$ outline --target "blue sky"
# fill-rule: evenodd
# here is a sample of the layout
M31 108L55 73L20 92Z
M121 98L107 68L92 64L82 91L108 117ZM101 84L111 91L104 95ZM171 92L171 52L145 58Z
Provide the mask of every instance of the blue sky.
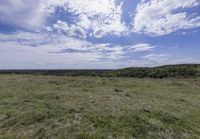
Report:
M0 69L112 69L136 66L156 66L168 64L193 63L200 63L200 0L178 0L174 1L164 0L0 0Z

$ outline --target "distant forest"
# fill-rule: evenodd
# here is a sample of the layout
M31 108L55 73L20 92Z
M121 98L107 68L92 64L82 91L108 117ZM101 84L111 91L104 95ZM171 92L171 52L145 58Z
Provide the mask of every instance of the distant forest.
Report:
M0 74L26 74L43 75L47 75L66 76L85 76L104 77L121 77L140 78L158 78L177 77L200 77L200 64L181 64L177 65L168 65L157 67L134 67L122 69L114 70L0 70Z

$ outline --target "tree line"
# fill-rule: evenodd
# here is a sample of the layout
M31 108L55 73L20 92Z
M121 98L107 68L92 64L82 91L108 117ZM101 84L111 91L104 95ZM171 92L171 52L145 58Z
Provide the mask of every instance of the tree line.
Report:
M43 75L47 75L66 76L86 76L105 77L121 77L140 78L158 78L177 77L196 77L200 76L200 64L182 64L180 65L168 65L157 67L134 67L122 69L114 70L0 70L0 74L26 74Z

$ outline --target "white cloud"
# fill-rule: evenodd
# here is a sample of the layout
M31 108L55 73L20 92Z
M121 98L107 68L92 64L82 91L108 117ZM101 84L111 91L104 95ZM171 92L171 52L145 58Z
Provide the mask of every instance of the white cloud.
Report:
M119 68L120 66L121 60L117 58L118 62L113 62L113 60L116 60L114 54L109 55L106 57L100 53L96 52L87 52L81 53L83 52L65 53L47 53L53 50L50 48L54 46L52 46L30 47L25 45L21 45L21 44L17 45L13 42L8 42L4 43L0 42L0 56L1 54L0 63L0 69L9 69L25 68L30 69L34 68L36 69L41 68L46 69L50 68L57 69L82 69L95 68L93 69L100 68L104 69L107 68ZM99 60L101 58L105 58L108 60L104 61ZM58 50L59 49L55 49L54 51Z
M38 32L40 33L35 32L31 32L19 31L12 34L0 34L0 40L1 44L6 44L6 42L16 44L17 47L21 46L20 45L24 46L31 47L32 44L34 44L34 47L38 48L48 53L51 52L59 52L64 49L70 49L79 51L83 51L87 52L88 51L98 53L106 54L112 53L119 54L123 54L124 48L121 46L112 46L112 44L106 43L99 43L95 44L84 40L72 37L70 37L60 34L49 34Z
M85 29L89 29L91 25L91 21L90 21L88 16L85 14L80 14L79 17L79 19L77 23L76 24L76 25L81 27Z
M61 4L67 10L76 15L79 15L79 21L75 24L85 29L92 29L93 31L93 35L98 38L99 38L109 33L112 34L119 34L127 29L122 21L122 3L119 5L116 4L115 0L67 0Z
M156 46L145 43L140 43L142 44L136 44L132 46L128 46L129 51L136 52L142 52L151 50L155 48Z
M45 40L43 37L45 36L39 33L29 32L22 31L18 31L20 32L16 32L12 34L2 34L1 32L0 36L0 40L3 41L10 40L14 40L16 41L21 39L26 40L35 40L33 39L38 40Z
M134 54L144 52L152 52L148 51L157 47L150 44L138 44L131 46L126 46L116 45L108 43L100 43L96 44L79 39L71 37L67 37L61 34L29 33L31 32L17 32L13 34L0 34L0 69L4 69L9 68L13 69L16 68L54 68L59 69L66 68L70 69L79 68L104 68L118 68L134 66L155 66L167 64L184 63L198 63L199 60L192 58L184 58L186 59L178 58L174 58L169 54L149 54L140 57L134 58ZM35 47L30 45L35 44ZM129 55L130 52L135 52Z
M62 53L64 54L60 53L59 54L55 53L47 53L44 47L30 47L23 45L16 45L16 43L11 42L8 42L4 43L0 43L0 53L1 57L0 62L0 69L8 67L13 68L33 68L33 66L35 66L41 68L69 68L76 67L73 65L79 64L78 68L84 67L85 64L97 61L98 58L101 58L101 55L98 55L94 53ZM43 66L40 65L43 64Z
M86 37L86 35L83 28L79 27L81 26L71 25L71 26L69 25L65 22L58 20L56 24L53 25L53 26L56 30L61 31L69 35L70 36L72 36L85 39Z
M161 61L168 59L166 58L170 56L170 54L149 54L142 57L145 59L152 60L157 60L155 61L163 60Z
M72 38L70 40L70 38L63 40L63 36L56 36L60 38L59 40L54 41L52 40L51 42L44 44L39 44L35 47L31 47L28 45L24 45L20 43L22 42L12 41L6 41L4 42L0 41L0 67L1 69L10 68L59 68L57 69L64 68L68 68L68 69L77 67L78 68L86 68L86 64L90 64L95 61L98 62L100 57L102 59L102 55L97 53L91 52L87 52L87 51L83 53L78 51L73 53L56 53L58 52L62 52L62 50L69 49L71 48L75 50L86 50L85 42L80 41Z
M52 65L56 66L64 64L65 68L69 68L65 65L72 67L77 64L78 68L84 67L86 65L94 64L93 62L101 64L104 63L110 63L114 60L121 61L124 51L122 46L118 46L114 47L107 43L94 44L83 40L71 37L67 37L61 34L49 34L41 33L21 32L17 32L12 34L0 34L0 57L1 55L0 64L0 68L6 67L6 65L14 66L15 64L19 64L28 66L33 65L40 67L43 62L43 66L47 66L47 67ZM100 59L108 59L104 62ZM116 62L112 64L117 64ZM31 45L34 44L34 46Z
M0 62L0 68L7 67L21 67L33 65L37 67L46 67L53 68L50 66L61 67L57 65L62 65L66 68L71 68L77 65L77 68L82 68L87 65L95 65L99 68L105 68L105 64L109 68L116 68L125 65L123 59L130 57L125 54L132 52L136 53L137 52L147 51L156 47L149 44L139 44L132 46L115 45L108 43L97 43L97 44L85 41L86 40L79 39L72 37L68 37L62 34L49 34L38 32L32 33L34 32L27 32L19 31L12 34L0 34L0 53L1 57ZM92 68L92 66L89 67Z
M43 26L46 22L46 20L47 16L53 12L52 9L51 9L46 6L44 1L38 0L33 0L35 1L30 0L26 1L22 0L3 0L5 1L1 1L0 8L0 21L9 24L13 24L21 27L32 28L38 28L43 27Z
M134 25L134 29L132 30L135 32L144 33L150 35L159 35L157 36L168 34L176 31L180 29L188 29L200 26L200 16L195 16L195 14L189 14L185 12L178 12L179 9L185 10L192 7L199 5L199 0L176 0L172 1L166 0L150 0L148 1L144 0L139 3L137 7L133 25ZM174 11L177 10L177 12Z
M186 58L178 58L174 59L169 62L171 64L193 64L194 63L199 64L200 63L200 59L197 59L189 57L184 57Z

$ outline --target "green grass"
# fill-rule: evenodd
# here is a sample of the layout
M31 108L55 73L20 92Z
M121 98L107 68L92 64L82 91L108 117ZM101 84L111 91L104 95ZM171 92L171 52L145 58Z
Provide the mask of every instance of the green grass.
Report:
M6 75L2 74L0 77L0 139L29 139L33 138L44 139L133 139L131 138L152 139L160 138L167 139L176 139L200 138L200 78L183 78L149 79L113 78L79 77L28 75Z

